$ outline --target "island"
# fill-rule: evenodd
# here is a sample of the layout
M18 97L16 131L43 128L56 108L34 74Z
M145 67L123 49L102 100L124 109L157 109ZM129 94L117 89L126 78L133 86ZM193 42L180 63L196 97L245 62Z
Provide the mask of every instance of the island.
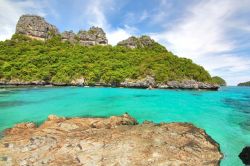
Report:
M239 83L238 86L250 86L250 81L246 81L248 82Z
M112 116L108 118L70 118L58 117L54 115L50 115L46 121L38 127L33 122L17 124L12 128L5 131L5 136L0 141L0 165L93 165L211 165L215 166L219 164L223 156L218 145L211 137L207 135L205 131L188 123L164 123L156 124L152 122L146 121L140 124L132 117L126 113L120 116Z
M79 30L78 34L71 31L67 31L60 33L56 26L49 23L42 17L34 15L22 15L18 21L16 27L16 31L10 40L0 41L0 85L42 85L65 86L95 86L118 87L138 88L185 89L196 89L217 90L221 84L219 77L213 77L201 66L194 63L190 59L178 57L148 36L137 37L133 36L120 42L115 46L109 45L104 30L98 27L92 27L88 30Z

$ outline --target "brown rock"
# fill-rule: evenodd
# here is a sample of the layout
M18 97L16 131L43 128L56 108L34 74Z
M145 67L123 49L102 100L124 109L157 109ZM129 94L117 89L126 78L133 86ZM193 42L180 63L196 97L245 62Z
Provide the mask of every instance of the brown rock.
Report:
M13 129L22 131L27 130L26 135L24 132L10 133L6 133L5 137L0 140L0 161L0 165L57 165L149 165L218 165L222 155L219 149L219 145L201 129L187 123L164 123L158 124L150 123L146 123L138 125L136 120L127 114L120 116L113 116L109 118L59 118L51 115L46 122L41 126L36 128L31 124L22 124L16 125ZM6 145L12 145L11 147Z

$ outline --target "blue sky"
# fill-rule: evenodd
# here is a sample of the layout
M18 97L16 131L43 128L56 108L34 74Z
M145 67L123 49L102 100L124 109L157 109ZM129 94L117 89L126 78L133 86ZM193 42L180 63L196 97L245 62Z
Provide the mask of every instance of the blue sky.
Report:
M149 35L168 49L178 56L190 58L196 63L203 66L213 75L218 75L222 77L227 81L229 85L235 85L239 82L250 80L250 0L158 0L0 0L0 40L4 40L10 38L15 31L15 25L19 17L23 14L37 14L43 16L49 22L57 26L61 32L65 30L72 30L76 32L81 29L87 29L91 26L100 26L105 30L110 44L114 45L119 41L127 38L132 35L139 36L145 34Z

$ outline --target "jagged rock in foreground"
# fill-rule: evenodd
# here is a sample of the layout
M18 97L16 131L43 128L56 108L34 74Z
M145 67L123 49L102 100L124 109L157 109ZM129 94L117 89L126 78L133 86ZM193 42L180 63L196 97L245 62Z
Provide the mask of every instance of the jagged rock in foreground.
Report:
M22 34L35 39L42 40L48 39L54 35L59 34L59 32L57 28L53 25L50 24L46 22L44 18L39 16L33 15L24 15L20 17L16 26L16 34Z
M146 35L139 37L138 38L133 36L132 36L125 40L121 41L116 45L121 46L122 46L130 48L140 48L149 47L155 44L156 42L148 36L144 36Z
M145 122L142 124L137 124L137 121L127 114L120 116L113 116L109 118L62 118L52 115L38 128L32 123L25 123L19 124L12 128L5 131L5 137L0 140L0 165L40 165L117 165L195 165L218 165L222 156L219 149L219 145L201 129L187 123L166 123L156 124L149 122Z

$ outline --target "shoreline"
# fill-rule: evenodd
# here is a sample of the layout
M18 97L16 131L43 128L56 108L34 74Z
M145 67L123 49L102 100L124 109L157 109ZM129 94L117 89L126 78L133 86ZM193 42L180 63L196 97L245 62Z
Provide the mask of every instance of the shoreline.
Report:
M140 86L121 86L123 85L118 86L106 84L96 84L86 85L68 84L58 84L50 83L46 84L42 83L0 83L0 87L38 87L36 86L41 87L86 87L84 88L93 87L97 87L114 88L121 88L138 89L145 89L152 90L156 89L163 90L188 90L201 91L199 90L208 91L218 91L220 87L204 88L200 88L176 87L162 87L156 86L152 87Z

